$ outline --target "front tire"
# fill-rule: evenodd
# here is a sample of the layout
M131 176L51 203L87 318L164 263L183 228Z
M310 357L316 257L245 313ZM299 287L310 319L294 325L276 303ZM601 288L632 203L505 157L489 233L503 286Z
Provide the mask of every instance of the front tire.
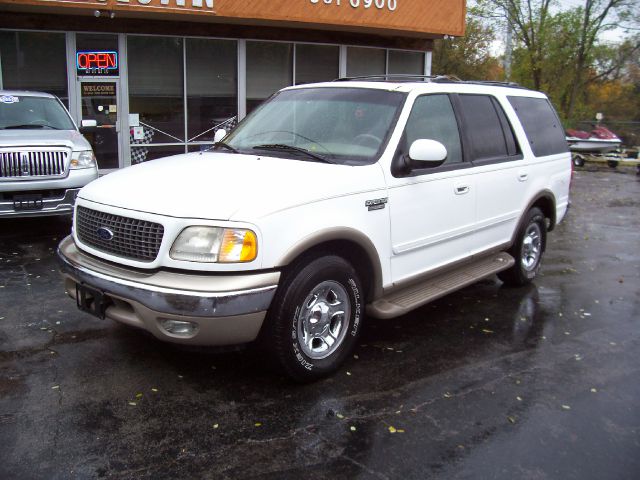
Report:
M547 228L545 216L539 208L535 207L528 211L520 228L514 244L508 251L515 259L516 263L510 268L499 273L498 276L505 284L513 286L521 286L531 283L539 272L542 256L545 248Z
M286 273L269 310L263 342L287 375L298 382L314 381L335 371L354 348L359 336L364 308L364 293L361 282L353 266L343 258L333 255L326 255L314 259L298 262Z

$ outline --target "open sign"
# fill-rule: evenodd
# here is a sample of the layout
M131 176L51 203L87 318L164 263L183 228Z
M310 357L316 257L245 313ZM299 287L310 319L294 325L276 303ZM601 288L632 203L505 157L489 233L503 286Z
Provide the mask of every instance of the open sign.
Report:
M118 75L118 54L114 51L79 51L76 55L76 61L77 71L79 75Z

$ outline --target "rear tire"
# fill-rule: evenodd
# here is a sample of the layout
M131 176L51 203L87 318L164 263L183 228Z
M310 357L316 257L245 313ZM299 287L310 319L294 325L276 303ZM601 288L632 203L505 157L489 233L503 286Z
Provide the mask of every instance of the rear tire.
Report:
M542 256L545 248L546 240L546 220L544 215L539 208L535 207L528 211L520 228L515 242L508 252L515 258L516 262L512 267L499 273L498 276L505 284L512 286L521 286L532 282L538 273L540 268Z
M297 382L310 382L328 375L336 370L350 353L355 345L361 329L361 323L364 312L364 293L361 282L353 266L343 258L333 255L326 255L316 258L303 260L293 265L285 275L270 308L262 337L263 345L271 353L288 376Z

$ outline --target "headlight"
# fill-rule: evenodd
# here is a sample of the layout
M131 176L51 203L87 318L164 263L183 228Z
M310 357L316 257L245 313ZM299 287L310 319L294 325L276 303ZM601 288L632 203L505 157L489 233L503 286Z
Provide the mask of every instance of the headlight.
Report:
M73 151L70 164L71 169L75 169L92 168L96 167L96 159L92 150L87 150L85 151Z
M170 257L176 260L216 263L232 263L253 261L257 255L257 240L254 232L246 229L235 229L216 227L195 226L184 229L176 239L170 251Z

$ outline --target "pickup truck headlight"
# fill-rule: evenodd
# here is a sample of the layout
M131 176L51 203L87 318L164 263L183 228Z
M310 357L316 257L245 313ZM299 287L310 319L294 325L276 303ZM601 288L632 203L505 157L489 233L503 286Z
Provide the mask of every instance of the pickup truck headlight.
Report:
M173 243L170 252L170 257L176 260L213 263L233 263L253 261L257 255L257 238L253 231L246 229L236 229L216 227L196 226L184 229Z
M85 151L76 151L72 152L70 167L71 169L96 168L96 159L94 153L90 149Z

